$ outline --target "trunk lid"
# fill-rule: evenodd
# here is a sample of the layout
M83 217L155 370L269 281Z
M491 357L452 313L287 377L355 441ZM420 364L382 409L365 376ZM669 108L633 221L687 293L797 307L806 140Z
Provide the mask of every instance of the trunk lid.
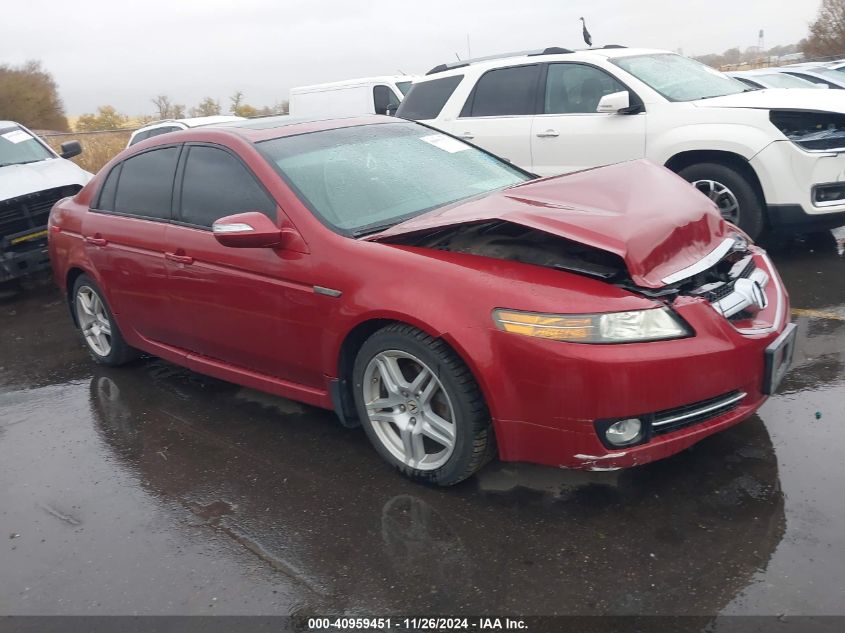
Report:
M638 160L530 182L479 198L443 207L401 223L365 239L383 242L417 233L430 233L449 226L499 220L517 224L612 253L622 258L633 281L641 287L658 288L666 285L663 279L694 264L716 249L726 238L730 228L711 201L669 170L644 160Z

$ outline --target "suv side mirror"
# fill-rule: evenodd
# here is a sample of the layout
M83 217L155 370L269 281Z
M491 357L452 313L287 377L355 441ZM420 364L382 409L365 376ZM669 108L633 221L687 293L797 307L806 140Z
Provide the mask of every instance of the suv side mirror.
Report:
M265 215L259 212L246 212L220 218L212 224L212 231L214 236L220 244L228 247L243 248L270 248L283 246L287 234Z
M630 107L630 96L628 91L621 91L605 95L600 99L596 109L596 113L617 113Z
M76 156L82 153L82 147L79 141L73 140L61 144L61 152L60 157L64 159L68 159Z

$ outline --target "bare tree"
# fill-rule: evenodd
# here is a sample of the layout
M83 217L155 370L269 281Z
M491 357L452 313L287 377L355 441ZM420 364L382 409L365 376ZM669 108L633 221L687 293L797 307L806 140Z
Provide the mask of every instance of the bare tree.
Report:
M839 56L845 53L845 0L823 0L816 19L810 26L810 34L807 39L802 41L802 51L809 57Z
M185 114L185 105L177 104L172 103L167 95L159 95L152 99L152 101L158 111L158 119L175 119L184 118Z
M205 97L197 106L190 109L190 115L193 117L200 117L220 115L222 111L220 102L210 97Z

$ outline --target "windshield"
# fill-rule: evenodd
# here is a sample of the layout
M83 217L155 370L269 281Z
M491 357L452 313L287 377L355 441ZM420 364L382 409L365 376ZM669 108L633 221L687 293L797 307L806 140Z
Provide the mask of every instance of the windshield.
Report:
M412 85L412 81L403 81L395 83L398 89L399 89L403 96L407 95Z
M803 89L812 88L818 88L818 85L795 76L779 73L773 73L756 76L769 87L774 88L799 88Z
M44 145L27 131L17 126L0 128L0 167L11 165L29 163L55 158Z
M322 221L341 233L356 236L378 231L441 206L529 180L532 176L468 144L409 121L383 124L348 127L279 138L259 143L261 151L299 196Z
M750 89L739 81L697 61L675 54L659 54L622 57L613 60L615 64L649 86L670 101L690 101L739 93Z
M840 83L843 81L842 74L835 70L827 68L821 67L815 67L813 68L806 69L821 76L832 80L835 82Z

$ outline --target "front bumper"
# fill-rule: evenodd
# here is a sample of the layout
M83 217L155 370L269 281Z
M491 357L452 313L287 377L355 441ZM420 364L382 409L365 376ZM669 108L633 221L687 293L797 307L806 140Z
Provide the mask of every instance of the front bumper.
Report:
M791 228L816 229L831 228L845 224L845 203L817 205L813 199L813 188L817 185L845 181L845 152L812 152L804 150L790 140L772 142L749 161L760 181L767 207L769 224L773 228Z
M491 404L500 456L504 461L525 461L564 467L598 470L622 468L647 463L680 452L703 438L735 424L753 414L765 400L765 350L785 329L789 313L789 299L775 270L765 262L771 279L770 306L753 321L734 323L720 316L704 299L684 298L675 301L675 310L695 330L695 336L680 340L619 345L588 345L546 341L499 331L493 336L493 350L505 372L498 372L485 384ZM619 449L606 448L595 429L595 421L646 416L717 398L732 393L745 394L734 406L705 419L664 433L653 434L645 444Z
M47 243L42 243L20 251L4 251L0 248L0 283L23 277L50 268L50 262Z

